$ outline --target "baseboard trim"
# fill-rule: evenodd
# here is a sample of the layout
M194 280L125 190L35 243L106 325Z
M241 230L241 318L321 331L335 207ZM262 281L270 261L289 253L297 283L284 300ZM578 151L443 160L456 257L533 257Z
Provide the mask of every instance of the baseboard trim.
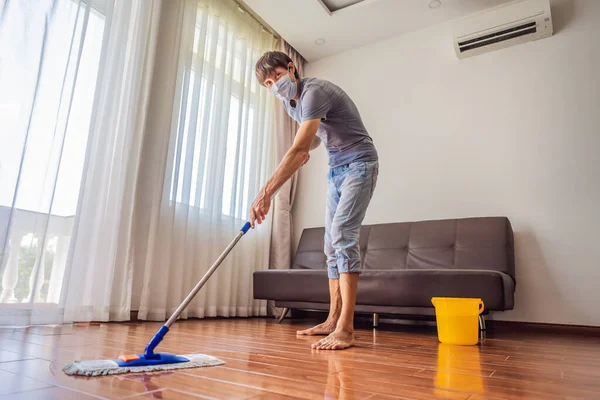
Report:
M499 332L528 332L551 333L557 333L571 335L578 335L595 336L600 337L600 326L572 325L561 324L541 323L514 321L487 320L487 325L489 329Z

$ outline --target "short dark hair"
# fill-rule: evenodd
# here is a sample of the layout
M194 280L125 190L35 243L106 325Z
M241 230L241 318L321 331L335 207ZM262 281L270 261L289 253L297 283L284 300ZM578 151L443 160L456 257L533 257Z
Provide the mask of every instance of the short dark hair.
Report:
M264 54L257 62L255 68L255 73L258 80L262 86L266 80L274 71L278 67L282 67L288 70L289 63L292 62L293 63L292 59L286 54L280 51L269 51ZM296 79L300 79L297 67L294 73Z

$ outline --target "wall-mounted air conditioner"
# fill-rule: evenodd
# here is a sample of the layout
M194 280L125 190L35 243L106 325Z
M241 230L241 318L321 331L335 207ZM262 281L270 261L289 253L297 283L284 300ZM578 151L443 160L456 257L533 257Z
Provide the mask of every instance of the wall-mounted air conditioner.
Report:
M547 37L552 35L553 30L550 5L549 0L517 0L475 14L455 21L454 26L454 46L458 58L464 58Z

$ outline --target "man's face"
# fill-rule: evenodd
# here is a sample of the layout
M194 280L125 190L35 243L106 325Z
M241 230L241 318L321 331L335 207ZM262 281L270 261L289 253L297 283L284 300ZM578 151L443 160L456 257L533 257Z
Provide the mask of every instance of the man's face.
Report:
M286 74L289 74L291 81L295 81L294 73L295 69L292 63L290 63L291 68L289 70L285 68L281 67L277 67L267 78L264 83L264 87L265 86L270 89L273 85L276 82L280 79Z

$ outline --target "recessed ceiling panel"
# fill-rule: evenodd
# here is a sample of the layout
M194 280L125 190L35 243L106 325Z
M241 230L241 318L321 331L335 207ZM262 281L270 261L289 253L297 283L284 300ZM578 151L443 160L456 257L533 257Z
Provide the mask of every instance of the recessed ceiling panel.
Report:
M330 12L338 11L339 10L350 6L365 1L363 0L321 0L326 7L328 8Z

